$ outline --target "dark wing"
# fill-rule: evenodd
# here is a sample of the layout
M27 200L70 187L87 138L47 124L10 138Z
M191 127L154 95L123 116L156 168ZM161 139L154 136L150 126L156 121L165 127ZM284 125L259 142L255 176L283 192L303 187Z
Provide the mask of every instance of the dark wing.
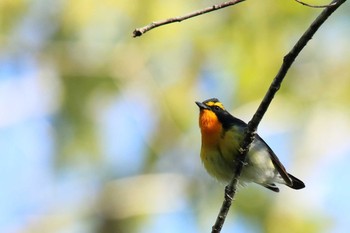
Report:
M256 133L255 139L257 140L261 140L266 146L269 152L271 160L279 173L288 186L292 186L293 185L293 181L292 180L289 176L286 170L275 154L272 150L262 138L257 134ZM243 133L244 131L247 126L247 124L243 121L233 116L226 111L225 110L222 114L218 115L219 118L222 123L224 128L229 128L233 126L240 127ZM266 187L271 189L272 190L274 189L270 187Z
M271 160L279 173L288 186L293 187L293 181L287 172L285 168L279 160L275 153L272 150L262 138L257 134L256 133L255 139L257 140L261 140L266 146L269 152ZM231 115L229 112L225 111L220 111L217 115L222 124L224 128L224 129L228 129L232 127L233 126L239 127L242 131L243 133L247 125L244 121L243 121ZM278 191L278 188L273 186L273 184L270 184L266 186L265 187L270 189L276 192Z
M259 140L260 140L265 144L268 149L270 156L271 159L277 170L281 176L288 186L292 186L293 185L293 181L292 180L289 176L285 168L282 163L281 163L276 155L263 139L258 135L256 135L256 139Z

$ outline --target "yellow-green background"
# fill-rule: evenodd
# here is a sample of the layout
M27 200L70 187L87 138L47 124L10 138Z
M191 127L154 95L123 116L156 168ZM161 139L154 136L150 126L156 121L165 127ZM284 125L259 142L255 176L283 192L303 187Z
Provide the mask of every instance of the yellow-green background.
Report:
M111 0L59 0L55 1L35 0L1 0L0 8L0 232L54 232L144 233L153 232L210 232L222 201L224 185L217 182L206 174L199 159L200 137L197 120L199 111L193 102L213 97L219 98L232 113L246 121L250 119L278 69L284 56L321 10L309 8L292 1L247 1L238 5L182 22L155 29L138 38L132 38L132 30L154 21L180 15L221 2L205 0L149 1ZM253 184L239 190L222 232L318 232L347 232L349 228L350 192L348 167L350 163L350 25L349 4L345 3L321 28L296 60L261 124L258 131L275 151L290 172L304 181L307 187L299 192L285 187L277 194ZM308 1L314 4L327 4L327 1Z

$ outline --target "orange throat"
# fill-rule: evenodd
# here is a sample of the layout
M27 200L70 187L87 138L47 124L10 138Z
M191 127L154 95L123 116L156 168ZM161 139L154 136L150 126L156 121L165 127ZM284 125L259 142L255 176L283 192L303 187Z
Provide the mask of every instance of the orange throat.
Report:
M201 130L202 138L202 146L215 146L219 143L219 139L221 135L222 131L222 125L213 111L205 110L205 109L200 111L199 121L199 125Z

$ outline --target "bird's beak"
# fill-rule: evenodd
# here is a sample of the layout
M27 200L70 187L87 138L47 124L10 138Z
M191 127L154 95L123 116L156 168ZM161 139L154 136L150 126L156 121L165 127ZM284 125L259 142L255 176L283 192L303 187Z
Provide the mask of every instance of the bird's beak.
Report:
M195 102L200 109L200 110L205 109L209 109L209 107L204 104L200 102L197 101Z

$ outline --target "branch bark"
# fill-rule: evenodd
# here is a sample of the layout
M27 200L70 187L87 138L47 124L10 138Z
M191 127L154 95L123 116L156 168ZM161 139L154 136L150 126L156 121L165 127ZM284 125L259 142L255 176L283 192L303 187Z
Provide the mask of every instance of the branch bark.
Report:
M234 175L230 183L225 188L225 197L215 223L212 228L212 233L220 233L233 199L237 190L237 185L245 163L246 155L255 136L257 128L276 93L279 89L283 80L294 61L302 50L320 27L335 10L347 0L333 0L328 7L326 7L316 19L312 23L300 38L288 54L284 58L281 66L277 74L273 80L268 90L250 122L248 124L244 138L241 144L240 151L241 155L238 159L239 161Z
M246 1L244 0L232 0L230 1L224 2L219 4L211 5L213 6L209 7L196 11L190 13L182 16L167 19L154 22L151 23L143 27L135 29L133 32L133 37L137 37L141 36L145 33L157 27L176 22L179 22L204 14L224 8L230 6L235 5L241 2Z

